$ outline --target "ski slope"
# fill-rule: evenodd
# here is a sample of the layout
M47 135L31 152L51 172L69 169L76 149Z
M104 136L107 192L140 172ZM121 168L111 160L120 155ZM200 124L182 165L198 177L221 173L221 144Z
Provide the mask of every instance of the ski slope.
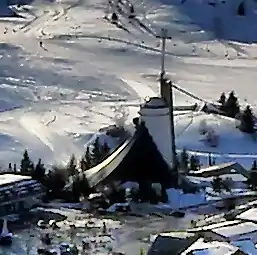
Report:
M128 112L127 123L137 114L138 106L146 96L158 95L159 91L157 80L160 68L160 41L153 35L159 35L162 28L167 28L172 40L167 41L167 54L166 63L167 75L179 86L206 100L216 100L222 91L227 92L235 90L242 104L250 103L254 107L256 106L255 85L257 78L256 68L257 48L255 44L257 34L252 32L257 21L255 10L257 4L249 0L250 5L248 16L244 18L235 16L233 11L239 1L229 1L217 12L204 1L192 0L181 5L179 0L132 0L138 19L144 24L144 28L136 21L129 23L127 8L122 7L123 15L119 16L122 24L129 32L119 29L103 19L107 6L107 0L71 0L45 1L41 0L24 7L14 6L16 12L25 18L3 18L0 23L1 34L0 61L0 146L1 167L5 167L10 162L18 163L24 148L28 148L33 159L40 157L47 163L65 162L68 156L74 153L79 156L84 152L86 142L99 128L115 122L120 108ZM175 117L178 148L185 147L190 150L200 152L210 151L221 154L226 153L225 158L236 157L246 163L257 153L256 145L234 128L234 124L227 124L226 120L220 119L215 121L220 136L225 138L224 145L210 149L198 140L198 120L204 118L189 115L183 117L179 115ZM176 92L174 101L177 105L195 103L195 100ZM214 26L213 20L219 14L219 26ZM40 48L39 40L44 44Z

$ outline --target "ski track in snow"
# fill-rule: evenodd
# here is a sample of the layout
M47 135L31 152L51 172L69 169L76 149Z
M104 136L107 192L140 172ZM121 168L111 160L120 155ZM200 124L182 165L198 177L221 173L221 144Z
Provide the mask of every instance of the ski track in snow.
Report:
M56 158L59 158L60 162L61 163L65 163L70 156L74 153L76 155L80 155L80 153L74 145L72 140L68 139L68 137L61 137L57 134L56 133L52 133L50 129L46 126L40 123L36 120L34 116L28 117L30 116L25 116L20 119L20 123L23 128L34 135L35 136L46 146L52 151L52 153L56 154Z
M129 30L130 34L102 20L106 6L106 0L65 0L49 4L41 4L37 2L29 13L35 18L18 24L1 23L0 27L9 31L2 38L3 46L16 45L21 48L17 50L4 48L0 50L0 58L3 58L2 89L6 98L8 92L14 98L13 90L24 98L23 108L1 113L0 117L3 123L10 117L16 118L17 127L9 131L10 135L22 135L35 138L35 144L27 143L33 147L42 143L42 150L53 154L57 160L65 160L73 153L80 155L81 147L74 138L66 135L72 133L79 137L86 137L101 126L112 120L111 107L120 105L135 114L137 105L146 97L156 96L156 91L159 91L157 79L159 72L160 54L159 39L154 38L150 30L158 34L162 27L166 27L173 38L167 42L166 65L168 75L179 86L208 101L217 99L221 91L235 90L241 99L255 105L255 96L251 92L257 78L255 72L257 49L254 44L245 44L223 39L214 39L211 31L205 31L186 16L182 9L177 8L178 2L171 0L172 7L152 0L132 1L139 17L150 31L138 26L136 20L130 23L124 6L121 22ZM197 123L194 116L181 116L176 120L178 140L192 131ZM257 154L227 153L228 147L223 157L256 157ZM175 101L182 105L188 98L175 91ZM194 151L202 155L207 155L208 147L197 145ZM47 108L53 107L48 102L55 103L54 113L47 113ZM219 156L224 148L219 148L212 154ZM36 82L28 86L24 83L27 79ZM234 133L234 139L241 139L240 134ZM38 46L39 38L43 43L43 48ZM223 120L217 120L218 126L222 126ZM24 95L19 93L22 89L27 91ZM47 115L46 120L42 121L43 115ZM13 63L17 63L17 67L13 68ZM3 77L12 77L9 81ZM2 131L7 132L3 125ZM150 74L145 76L137 74ZM15 80L16 75L20 78Z

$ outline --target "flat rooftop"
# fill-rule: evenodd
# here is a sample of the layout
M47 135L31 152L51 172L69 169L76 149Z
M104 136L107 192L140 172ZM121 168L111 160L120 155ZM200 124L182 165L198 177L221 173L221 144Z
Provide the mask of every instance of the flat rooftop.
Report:
M257 224L255 224L251 222L246 222L244 223L240 223L236 225L220 227L221 228L212 229L212 232L216 233L222 236L229 238L234 236L246 234L250 233L257 232Z
M236 219L245 220L255 222L257 222L257 208L252 208L236 216Z
M25 176L14 174L0 174L0 186L5 185L6 185L17 182L23 181L27 181L31 180L31 177L29 176Z
M200 238L186 250L184 252L183 251L181 255L187 255L191 254L196 255L232 255L236 253L239 249L239 248L232 245L228 243L224 242L212 241L214 242L205 242L204 239Z

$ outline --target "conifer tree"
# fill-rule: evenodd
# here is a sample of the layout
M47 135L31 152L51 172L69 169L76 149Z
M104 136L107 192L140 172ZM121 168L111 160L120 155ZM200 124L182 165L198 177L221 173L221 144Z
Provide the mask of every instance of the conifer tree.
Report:
M190 169L194 171L198 170L199 166L198 161L196 156L192 155L191 154L190 161Z
M249 174L248 184L249 184L251 188L255 190L257 186L257 164L256 160L254 160L252 166L252 167Z
M29 151L25 150L23 155L23 159L21 161L21 173L25 175L31 175L34 169L34 165L30 159L28 153L28 152Z
M222 186L222 179L218 176L214 178L212 182L212 187L215 192L221 192Z
M184 148L181 153L180 156L180 163L179 165L181 169L185 170L186 173L188 171L189 157L187 152L185 148Z
M75 175L73 175L72 190L73 198L74 202L79 202L80 194L81 194L80 189L80 184L79 186L80 179L79 181L79 176Z
M75 175L77 172L77 168L75 155L73 153L68 164L67 163L67 167L68 175L71 176Z
M209 166L212 166L213 162L212 160L212 156L210 152L208 155L208 162Z
M17 173L17 166L15 162L13 169L14 173Z
M100 144L99 138L98 136L93 144L92 152L91 154L92 158L92 162L94 166L98 164L102 159L103 155L102 152L101 148L102 149L101 145Z
M82 171L83 172L89 169L89 167L87 161L86 162L85 158L82 158L80 161L80 168Z
M220 97L218 101L222 106L224 106L226 102L226 96L224 92L220 95Z
M44 164L43 164L41 159L39 157L39 159L35 168L34 175L33 177L38 180L42 180L44 178L46 169L45 170Z
M250 106L247 106L243 113L242 113L241 117L240 130L247 133L253 133L255 132L254 127L255 123L254 122L254 117L251 110Z
M90 148L88 147L87 147L84 159L85 159L86 164L87 162L88 168L91 168L93 166L92 161L92 157L90 152Z
M235 97L234 92L235 91L231 91L227 100L224 106L224 109L229 117L235 118L238 113L240 112L240 108L239 106L237 97Z
M102 153L103 157L102 155L102 160L107 157L110 152L110 149L107 143L108 142L104 142L103 146L102 147Z
M237 11L237 15L241 16L245 16L246 12L245 14L245 3L243 0L239 5Z
M85 173L83 171L81 183L82 183L82 190L81 190L84 196L88 196L90 193L90 185L87 178Z
M8 166L8 171L11 172L12 172L13 168L12 170L12 164L10 162Z
M257 170L257 161L255 159L252 164L252 166L251 170Z

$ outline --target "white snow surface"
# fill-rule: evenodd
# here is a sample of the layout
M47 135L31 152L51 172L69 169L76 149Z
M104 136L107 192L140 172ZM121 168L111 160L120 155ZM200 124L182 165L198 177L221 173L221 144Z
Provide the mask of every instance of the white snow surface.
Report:
M192 245L185 251L180 254L183 255L189 254L198 255L231 255L235 253L238 249L238 248L229 244L225 242L215 242L217 241L211 242L203 242L205 241L201 238L200 238Z
M116 122L118 113L126 111L126 123L131 123L131 119L137 115L138 106L146 96L154 96L159 94L159 86L157 80L160 71L159 42L152 34L128 22L127 18L121 17L122 23L130 30L130 34L102 20L106 7L106 0L61 0L56 2L36 1L26 8L22 7L16 9L25 19L1 19L0 72L0 150L1 166L6 167L9 162L19 163L23 150L27 147L32 159L42 158L46 164L65 162L73 152L79 157L85 150L85 145L91 136L102 127ZM234 14L239 2L230 0L215 9L205 1L191 0L181 5L179 0L146 0L142 1L132 0L138 17L153 31L158 34L164 26L173 39L167 42L167 53L166 64L167 74L176 84L203 99L209 101L217 100L221 92L236 91L242 105L249 103L256 108L256 97L254 91L257 77L256 68L257 49L255 44L257 37L254 31L257 19L256 12L257 2L252 0L247 1L247 17L238 17ZM177 144L179 149L185 148L204 157L210 150L221 161L228 161L232 158L248 165L256 157L257 149L256 142L250 137L238 131L233 120L200 113L189 113L185 115L175 114ZM199 124L204 118L220 138L218 147L214 148L206 145L199 134ZM195 100L175 91L175 105L194 104ZM41 39L43 47L38 44Z

